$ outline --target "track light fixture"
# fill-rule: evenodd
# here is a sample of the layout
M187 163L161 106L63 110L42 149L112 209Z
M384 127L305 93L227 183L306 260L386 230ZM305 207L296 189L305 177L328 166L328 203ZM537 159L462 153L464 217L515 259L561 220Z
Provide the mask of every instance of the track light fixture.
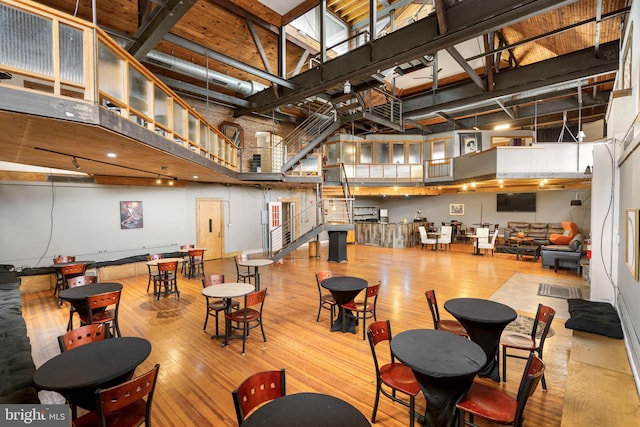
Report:
M79 170L80 168L81 170L81 167L78 162L76 157L74 155L72 158L72 163L75 168Z

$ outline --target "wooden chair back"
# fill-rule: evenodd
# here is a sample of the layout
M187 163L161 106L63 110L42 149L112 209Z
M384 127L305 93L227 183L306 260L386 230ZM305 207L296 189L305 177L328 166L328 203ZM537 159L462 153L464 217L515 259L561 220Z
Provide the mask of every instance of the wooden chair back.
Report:
M74 264L62 267L61 268L61 274L65 277L65 281L66 280L71 277L79 276L80 275L84 275L86 268L87 265L83 263L79 264Z
M107 389L100 389L96 390L98 419L101 426L107 426L107 417L112 414L117 412L122 414L125 419L129 418L143 420L146 426L151 425L150 419L151 415L151 407L160 364L156 364L154 368L148 372L138 377Z
M88 275L84 275L82 276L78 276L67 279L67 283L69 288L73 288L86 285L88 284L92 284L96 283L97 279L97 276Z
M148 255L147 256L147 261L151 261L161 259L163 259L163 254L150 254Z
M61 352L64 352L80 346L105 339L108 332L104 324L89 324L70 331L57 337Z
M541 359L533 353L531 353L528 359L521 382L518 388L516 413L514 419L514 427L520 427L523 425L524 411L528 399L536 389L545 371L545 365L542 359Z
M210 275L206 277L206 278L202 280L203 284L203 288L210 286L212 286L218 284L223 284L225 280L224 275L214 274L215 275Z
M54 263L55 264L59 264L66 263L75 262L75 256L59 256L53 259Z
M286 390L285 369L269 371L256 373L250 376L242 382L236 390L232 391L233 399L239 426L245 419L251 412L255 408L263 403L273 400L286 395Z
M176 272L178 263L177 261L172 261L170 262L159 262L158 265L158 271L161 273L167 273Z

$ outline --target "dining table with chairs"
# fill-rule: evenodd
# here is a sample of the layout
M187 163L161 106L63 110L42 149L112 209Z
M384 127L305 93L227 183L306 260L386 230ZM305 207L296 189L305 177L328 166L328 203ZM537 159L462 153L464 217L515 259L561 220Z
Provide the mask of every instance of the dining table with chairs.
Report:
M80 315L88 315L87 298L90 297L101 294L114 292L123 290L123 286L121 283L111 282L96 282L98 283L89 284L70 288L60 291L59 296L60 299L68 302L74 307L75 311L70 310L69 322L67 331L73 329L73 315L76 311Z
M91 343L63 352L49 360L36 369L33 379L34 386L39 390L48 390L58 392L72 404L88 410L93 410L96 406L95 393L97 389L110 387L131 379L138 365L147 359L151 351L151 344L148 340L138 337L115 337Z
M321 283L322 287L330 291L339 309L336 319L331 326L331 331L339 331L356 333L356 322L353 316L349 315L343 305L348 303L354 299L362 290L368 288L368 283L365 279L349 276L336 276L324 279Z
M464 337L448 332L431 329L417 329L402 332L394 336L391 342L391 349L396 358L411 369L426 399L427 403L424 417L425 424L430 427L450 427L455 426L456 404L465 394L471 386L476 375L485 364L486 358L484 351L480 346Z
M317 393L303 392L279 397L263 405L250 414L242 423L242 427L270 426L277 427L297 427L301 426L310 427L371 427L370 423L360 411L348 402L333 396Z
M513 308L501 303L489 300L477 298L455 298L445 302L444 308L462 324L468 333L470 339L482 348L486 356L486 362L479 372L479 376L489 378L496 382L500 382L499 361L498 356L500 337L505 327L517 317L517 313Z
M230 282L228 283L222 283L211 286L208 286L202 289L201 293L205 296L212 298L221 298L225 300L225 314L230 314L232 310L232 298L244 296L255 291L254 284L240 282L234 283ZM223 347L227 346L230 339L237 338L234 336L230 335L231 328L230 321L225 315L225 328L224 335L213 334L210 338L223 338L224 340L222 344Z
M154 286L154 295L159 300L161 294L167 295L174 292L179 298L179 291L177 285L177 265L183 262L184 258L171 257L173 258L161 258L149 260L145 263L150 268L149 272L150 276L150 280L153 280ZM168 270L161 265L171 265L176 262L175 268ZM158 270L154 272L152 271L154 267ZM164 292L160 291L164 285Z
M265 258L250 258L238 261L238 265L246 267L254 267L255 287L256 292L260 291L260 279L259 268L271 265L275 262L271 259Z

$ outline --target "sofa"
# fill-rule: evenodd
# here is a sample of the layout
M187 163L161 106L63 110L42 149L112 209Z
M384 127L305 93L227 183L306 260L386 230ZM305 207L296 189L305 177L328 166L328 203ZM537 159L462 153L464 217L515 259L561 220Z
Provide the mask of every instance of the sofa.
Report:
M583 252L584 238L583 234L578 234L566 245L542 245L541 250L542 266L546 268L554 268L558 267L576 269L578 275L580 272L580 261ZM556 260L558 257L558 262L556 266Z
M539 223L519 222L509 221L504 230L504 241L507 242L510 237L516 237L518 233L522 232L527 237L534 238L534 243L540 245L546 245L550 244L550 238L552 234L561 234L565 231L560 223Z

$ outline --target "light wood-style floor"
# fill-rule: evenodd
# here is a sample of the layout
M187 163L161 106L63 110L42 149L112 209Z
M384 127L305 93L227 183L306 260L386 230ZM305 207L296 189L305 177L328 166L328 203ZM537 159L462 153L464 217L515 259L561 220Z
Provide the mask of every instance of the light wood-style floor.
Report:
M308 391L326 393L348 401L370 418L375 393L375 374L368 342L363 340L360 326L356 334L329 332L329 313L324 309L317 324L318 295L314 275L316 271L330 269L336 274L362 277L372 283L382 282L382 288L378 301L378 320L390 319L394 335L409 329L433 327L424 294L426 289L435 288L443 318L449 314L441 307L447 299L457 297L488 298L516 272L552 277L564 277L578 284L584 283L571 271L564 270L557 273L529 260L516 261L515 255L471 256L471 244L456 243L447 251L435 252L417 247L406 249L390 249L348 244L348 263L327 262L327 246L321 246L319 258L309 258L307 248L298 250L279 263L261 269L261 284L268 289L264 314L265 330L268 342L263 343L258 329L254 330L247 343L246 357L241 355L241 340L234 340L228 348L221 348L219 340L209 338L216 326L210 318L207 332L202 331L205 309L200 280L180 279L181 299L172 295L157 301L146 293L147 276L139 276L120 280L124 287L120 310L120 324L123 335L146 337L154 346L149 357L138 369L138 375L159 363L161 367L154 401L152 422L157 426L235 426L236 421L231 392L244 378L258 371L286 368L287 394ZM526 413L526 426L559 426L562 413L571 332L565 329L562 320L554 321L555 335L546 342L544 359L547 365L548 392L538 389L529 401ZM66 306L58 307L50 291L23 294L23 311L32 345L34 362L38 366L59 353L56 337L65 331L68 313ZM376 426L404 426L408 424L408 410L381 396ZM227 283L235 281L235 268L232 258L206 262L207 274L225 274ZM510 358L508 365L509 382L494 385L515 394L525 362ZM40 392L42 403L63 403L60 396L51 392ZM419 412L424 412L425 399L419 396L417 403Z

